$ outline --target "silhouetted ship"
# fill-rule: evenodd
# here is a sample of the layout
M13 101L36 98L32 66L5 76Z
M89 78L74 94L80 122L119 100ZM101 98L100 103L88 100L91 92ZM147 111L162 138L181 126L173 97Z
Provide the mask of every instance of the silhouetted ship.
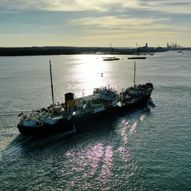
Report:
M95 88L92 95L76 98L74 94L70 92L65 94L65 102L63 103L54 104L54 99L52 79L51 62L50 65L51 87L52 93L52 98L53 104L46 108L34 111L27 115L23 113L20 114L20 121L17 126L21 134L26 134L31 135L38 134L43 135L49 133L58 132L62 131L68 134L83 130L88 126L91 126L95 122L101 119L115 115L125 111L142 103L147 102L150 97L153 90L153 83L148 83L141 85L135 85L135 73L136 67L134 62L134 86L127 89L119 93L112 88L108 87Z
M138 57L128 57L128 59L146 59L146 57L136 56Z
M103 57L103 61L111 61L120 60L120 58L116 57Z

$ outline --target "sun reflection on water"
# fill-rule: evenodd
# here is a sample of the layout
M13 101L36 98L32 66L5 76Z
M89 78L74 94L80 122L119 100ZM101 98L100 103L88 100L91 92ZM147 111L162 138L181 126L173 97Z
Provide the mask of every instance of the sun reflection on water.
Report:
M80 178L89 178L95 176L99 173L99 178L98 178L100 182L105 182L109 181L112 175L111 173L113 160L113 147L110 145L105 145L102 143L98 143L91 146L84 148L80 151L75 151L75 149L71 149L71 150L66 152L65 157L69 159L71 164L72 164L72 168L71 170L76 173L80 173L82 177ZM73 180L73 185L77 184L77 180ZM84 170L86 170L86 172L84 175Z
M130 160L131 154L128 148L129 147L121 146L120 146L117 151L118 151L122 160L126 162L129 160Z
M133 123L130 128L130 132L132 133L136 133L136 129L138 124L137 121Z
M104 181L104 182L109 179L111 175L112 165L113 150L111 145L107 146L106 146L104 151L103 162L102 169L100 177L101 178L100 181Z
M77 55L76 58L78 63L79 63L74 69L74 74L75 81L80 82L81 82L81 84L82 90L84 95L88 95L91 94L93 89L97 87L106 86L105 77L107 71L109 67L109 65L104 63L101 56L91 55Z

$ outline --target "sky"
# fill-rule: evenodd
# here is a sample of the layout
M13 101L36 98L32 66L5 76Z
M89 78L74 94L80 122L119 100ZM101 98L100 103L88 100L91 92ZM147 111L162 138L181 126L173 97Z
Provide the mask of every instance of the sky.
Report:
M87 46L108 47L111 43L113 47L130 47L143 46L146 42L151 46L166 46L166 42L176 42L185 47L191 47L191 0L104 0L0 0L0 47L45 46Z

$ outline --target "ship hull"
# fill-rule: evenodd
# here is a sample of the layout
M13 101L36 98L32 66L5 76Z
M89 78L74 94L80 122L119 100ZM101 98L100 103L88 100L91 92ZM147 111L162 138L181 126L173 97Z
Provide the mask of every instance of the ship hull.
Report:
M18 129L21 134L26 135L37 135L52 134L58 132L68 132L73 131L73 121L71 120L65 119L61 119L60 121L55 124L44 124L41 126L31 126L33 127L26 126L19 124L17 126Z
M46 124L39 126L28 127L18 123L17 128L18 128L20 133L24 135L41 135L52 134L56 133L61 132L68 134L83 131L92 127L96 122L101 121L107 119L111 119L116 116L129 111L136 107L141 105L147 103L150 97L150 95L148 95L141 98L134 103L130 103L120 107L119 106L115 107L112 107L100 112L88 114L89 115L68 119L67 118L61 119L56 123L52 125L48 124Z

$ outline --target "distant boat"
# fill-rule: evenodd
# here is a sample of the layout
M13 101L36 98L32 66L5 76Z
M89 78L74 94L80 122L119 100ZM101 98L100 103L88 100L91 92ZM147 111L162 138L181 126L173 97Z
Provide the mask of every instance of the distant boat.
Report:
M120 58L116 57L103 57L103 61L109 61L120 60Z
M128 59L146 59L146 57L128 57Z

